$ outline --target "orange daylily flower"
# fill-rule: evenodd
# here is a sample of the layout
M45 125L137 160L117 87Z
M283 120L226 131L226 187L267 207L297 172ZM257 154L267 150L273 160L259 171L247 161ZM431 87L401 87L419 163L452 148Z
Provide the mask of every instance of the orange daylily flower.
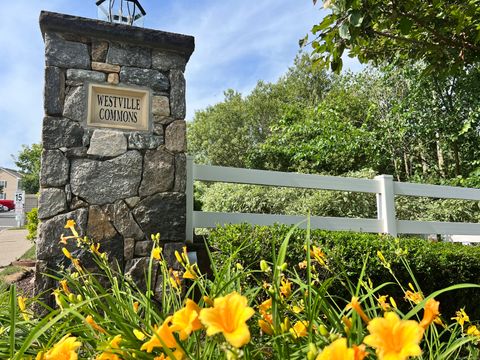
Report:
M101 326L97 324L91 315L88 315L85 319L86 323L90 325L93 329L102 333L106 334L106 331Z
M434 300L433 297L426 302L424 310L424 315L422 321L420 322L420 326L422 326L425 330L439 315L439 302Z
M212 308L202 309L199 317L201 322L205 325L207 329L206 333L209 336L222 332L228 342L234 347L239 348L246 344L250 341L250 334L248 326L245 322L254 315L254 310L248 306L248 302L247 298L235 292L233 292L225 296L214 299L214 304Z
M107 351L105 351L96 358L96 360L122 360L122 357L119 356L118 353L114 353ZM109 349L120 349L120 343L122 339L121 335L117 335L110 341L109 345Z
M258 324L262 332L268 335L273 335L274 331L273 332L273 327L271 323L271 321L267 321L262 319L258 319Z
M73 337L68 334L67 333L60 341L55 344L53 348L43 355L42 360L57 360L61 359L70 360L77 360L78 358L77 349L81 346L81 342L76 341L76 337Z
M194 331L201 329L202 325L199 319L200 307L193 301L187 298L186 302L185 307L174 314L171 321L172 325L170 329L179 333L180 340L185 340Z
M62 280L60 281L59 282L59 283L62 287L63 290L66 295L69 295L71 292L68 287L67 282L67 280Z
M178 346L177 342L169 326L170 322L171 322L172 316L168 316L160 327L155 326L154 332L149 340L141 346L140 350L144 350L151 353L155 347L162 348L165 346L169 348L177 348Z
M336 340L332 343L323 349L321 353L316 357L316 360L363 360L367 354L365 350L362 346L351 348L348 347L346 338L341 338Z
M422 352L419 345L424 333L424 329L415 320L401 320L398 315L392 312L388 312L382 317L372 319L367 327L370 333L364 339L364 343L375 348L379 360L405 360L412 356L419 356Z
M367 325L370 321L370 320L363 310L359 302L357 297L352 297L352 299L350 303L349 304L348 303L346 308L355 310L360 316Z

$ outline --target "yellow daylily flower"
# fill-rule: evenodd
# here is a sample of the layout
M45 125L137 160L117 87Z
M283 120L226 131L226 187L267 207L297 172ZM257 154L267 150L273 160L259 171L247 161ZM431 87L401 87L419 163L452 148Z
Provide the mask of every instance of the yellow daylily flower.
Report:
M291 287L292 285L292 283L287 279L282 279L281 282L280 291L283 296L287 298L291 295L292 291Z
M78 360L77 349L81 346L81 342L76 341L76 337L73 337L67 334L58 342L53 347L53 348L43 355L43 360L59 360L63 359L68 360Z
M66 257L71 260L72 258L72 256L70 252L64 247L63 246L62 251L65 256Z
M151 256L155 259L157 260L161 260L161 256L162 250L161 248L157 246L156 248L155 246L152 250Z
M137 329L134 329L133 332L135 336L138 340L143 341L146 337L146 335L141 331Z
M388 312L382 317L372 319L366 329L371 333L364 338L364 343L375 348L379 360L405 360L412 356L420 356L422 352L419 345L424 333L424 329L415 320L401 320L398 315L392 312Z
M75 228L76 222L74 220L70 219L69 219L64 227L66 229L70 229L70 230L75 237L78 237L79 235Z
M206 332L209 337L221 332L229 343L234 347L239 348L246 344L250 341L250 332L246 321L254 315L254 310L248 306L248 302L247 298L235 292L233 292L225 296L214 299L214 304L212 308L202 309L199 316L200 321L206 326L207 330Z
M133 306L133 309L135 313L137 313L139 309L139 305L140 305L138 301L135 301L132 306Z
M378 301L379 306L380 306L383 311L390 311L391 307L390 308L390 304L387 303L388 295L381 295L383 296L379 296Z
M452 317L451 319L454 320L456 320L458 324L460 324L462 328L466 322L470 322L469 316L466 313L464 309L465 308L463 308L458 311L456 311L456 317Z
M295 339L301 337L307 336L307 332L308 322L302 321L297 321L289 330L290 332Z
M194 331L201 329L202 325L199 319L200 307L193 301L187 298L186 302L185 307L174 314L171 321L172 325L170 329L179 333L180 340L185 340Z
M469 326L466 332L467 335L475 336L476 337L480 337L480 330L474 325L470 325L472 326Z
M30 319L30 315L27 311L25 302L26 298L22 296L18 296L17 299L19 308L23 317L25 321L29 321Z

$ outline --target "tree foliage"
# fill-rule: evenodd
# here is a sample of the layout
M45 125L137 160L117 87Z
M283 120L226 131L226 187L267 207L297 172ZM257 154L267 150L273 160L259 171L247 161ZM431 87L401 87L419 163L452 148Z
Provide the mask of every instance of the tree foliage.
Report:
M189 151L197 156L196 161L210 164L296 172L341 175L347 172L371 169L377 173L394 174L398 180L418 180L439 183L460 176L465 178L475 173L480 166L480 96L480 70L475 66L453 75L435 74L425 77L425 65L420 63L406 67L390 66L375 70L368 69L357 74L329 75L324 71L312 66L307 57L299 57L293 67L276 84L259 83L252 93L245 97L232 91L228 92L225 101L197 113L189 129Z
M41 158L42 148L41 144L33 144L29 146L22 144L22 149L15 158L14 155L15 164L20 171L22 175L21 181L22 187L26 193L33 194L37 193L39 190L39 181Z
M331 67L332 71L340 72L342 65L342 56L347 49L350 56L356 57L363 63L370 61L375 63L390 62L409 63L421 60L428 65L427 70L444 73L450 73L478 63L480 59L480 0L435 0L431 1L415 0L324 0L323 5L329 12L322 21L311 28L315 38L311 43L320 63ZM305 38L300 43L304 44L309 41ZM318 0L313 0L315 5Z

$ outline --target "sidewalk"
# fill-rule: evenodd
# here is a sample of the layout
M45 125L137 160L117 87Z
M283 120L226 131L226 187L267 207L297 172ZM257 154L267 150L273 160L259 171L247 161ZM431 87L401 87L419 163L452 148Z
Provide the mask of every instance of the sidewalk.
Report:
M28 232L27 230L0 230L0 268L8 265L22 255L29 249L33 246L32 242L26 239Z

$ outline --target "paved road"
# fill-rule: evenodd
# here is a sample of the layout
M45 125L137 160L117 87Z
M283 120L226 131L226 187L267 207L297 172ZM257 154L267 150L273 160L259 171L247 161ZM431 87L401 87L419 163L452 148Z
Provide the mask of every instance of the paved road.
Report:
M21 256L32 246L32 242L26 239L26 235L28 234L28 230L0 230L0 267L6 266L16 259Z
M11 211L12 212L1 212L0 215L0 230L3 229L10 227L15 227L16 225L15 212Z

